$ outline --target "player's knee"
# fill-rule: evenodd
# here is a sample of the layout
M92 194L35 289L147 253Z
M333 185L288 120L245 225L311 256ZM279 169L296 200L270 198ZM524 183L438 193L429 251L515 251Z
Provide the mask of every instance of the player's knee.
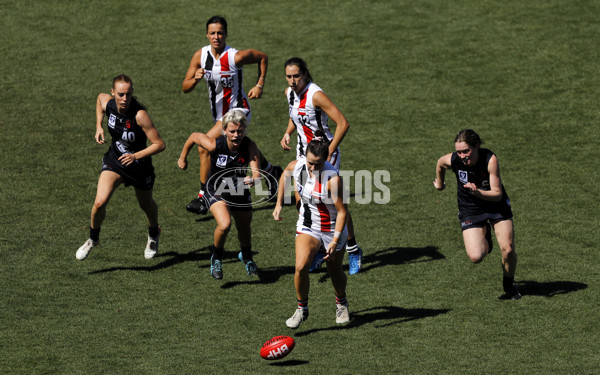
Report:
M308 275L311 263L312 262L296 262L295 269L296 274L301 275Z
M482 262L487 254L486 252L475 252L477 253L470 252L472 253L468 253L469 258L471 261L471 262L476 264Z
M231 221L229 220L222 220L221 222L217 223L217 229L221 232L225 234L228 233L231 227Z
M97 211L98 210L105 208L108 203L108 199L103 199L97 198L94 203L94 207Z
M511 243L505 244L501 244L500 247L501 251L506 257L510 257L515 255L516 254L514 245L511 241Z

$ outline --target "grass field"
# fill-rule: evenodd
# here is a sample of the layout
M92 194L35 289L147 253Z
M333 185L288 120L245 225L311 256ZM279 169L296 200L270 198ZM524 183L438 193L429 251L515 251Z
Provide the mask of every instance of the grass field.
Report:
M594 1L351 1L258 2L230 1L123 1L0 1L0 147L0 374L266 374L273 373L374 374L595 374L600 366L598 220L599 148L599 3ZM205 44L205 20L217 13L229 20L229 44L239 49L256 48L269 54L269 70L263 98L254 102L249 134L273 163L283 165L295 157L278 146L288 120L283 62L297 55L307 60L313 77L350 120L351 128L342 145L343 169L391 172L389 204L351 205L359 242L364 251L364 271L348 278L348 295L353 322L341 327L335 325L333 291L325 269L311 276L311 317L295 332L283 324L295 307L293 276L295 211L285 206L283 223L271 218L272 204L256 207L253 224L253 247L262 277L248 278L236 256L238 249L235 228L228 237L223 282L213 281L208 272L214 220L189 214L184 208L198 190L198 158L190 157L190 170L181 172L175 162L189 133L208 129L211 123L205 84L185 96L180 85L194 51ZM82 263L73 254L88 236L89 217L102 157L108 146L94 143L95 101L99 92L110 92L111 78L122 72L129 75L168 147L153 159L158 178L155 189L163 232L159 257L145 261L146 223L130 188L120 187L112 198L98 248ZM454 135L464 127L473 127L499 157L503 180L514 207L518 264L516 279L524 295L520 301L502 301L500 254L496 249L482 264L472 265L465 253L458 225L453 176L448 174L448 190L438 193L432 185L437 157L452 151ZM264 362L258 355L262 343L274 335L292 335L297 348L283 361ZM245 70L246 90L255 82L254 66Z

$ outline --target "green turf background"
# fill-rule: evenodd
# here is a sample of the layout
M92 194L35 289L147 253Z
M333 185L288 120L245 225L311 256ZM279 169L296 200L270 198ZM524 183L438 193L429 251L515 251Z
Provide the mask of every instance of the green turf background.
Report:
M0 372L8 374L130 374L281 373L366 374L594 374L600 366L598 315L599 307L598 130L600 4L595 1L311 1L127 1L1 0L0 15ZM364 251L364 271L349 278L348 295L353 321L345 327L335 326L333 291L325 270L311 276L311 318L294 332L283 325L294 309L293 270L294 208L285 207L283 223L271 220L272 205L257 207L253 224L255 258L262 271L261 280L248 278L237 258L236 229L230 233L222 283L212 279L208 271L214 219L187 214L184 207L198 189L197 158L190 157L190 171L181 172L175 162L189 133L208 130L211 122L205 85L184 96L180 85L194 51L206 44L205 21L216 13L229 20L229 44L239 49L256 48L269 54L269 69L263 98L254 102L249 134L274 164L287 164L295 155L282 152L278 143L288 122L283 64L290 56L304 57L313 77L349 119L351 127L342 145L343 169L391 172L389 204L351 205L359 242ZM128 74L168 147L153 159L158 177L155 189L163 230L159 256L149 262L142 257L147 228L131 189L118 188L109 206L99 245L85 262L76 261L73 254L86 238L101 158L107 147L94 144L95 102L98 92L110 92L111 78L120 73ZM513 204L519 265L516 278L525 296L518 302L498 301L501 290L500 254L497 250L481 264L472 265L465 254L457 221L454 176L448 175L448 189L440 194L432 185L437 157L452 151L454 135L462 128L473 127L499 157L503 180ZM283 334L294 336L297 346L286 360L268 363L258 356L260 345L270 337ZM246 90L255 82L255 67L248 67L245 74Z

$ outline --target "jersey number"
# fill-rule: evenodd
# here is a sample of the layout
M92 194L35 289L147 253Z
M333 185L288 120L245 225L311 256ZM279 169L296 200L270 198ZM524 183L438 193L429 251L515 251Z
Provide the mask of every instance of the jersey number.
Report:
M135 142L135 133L131 132L126 132L126 131L122 133L122 140L126 142L132 143Z
M223 87L225 87L229 88L233 87L233 78L229 77L222 77L221 79L221 83Z

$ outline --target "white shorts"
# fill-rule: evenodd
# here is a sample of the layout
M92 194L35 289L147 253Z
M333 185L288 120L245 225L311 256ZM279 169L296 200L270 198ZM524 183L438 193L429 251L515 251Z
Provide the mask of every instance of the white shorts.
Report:
M334 232L325 232L317 231L302 225L297 225L296 237L300 234L306 234L310 236L319 240L326 250L334 236ZM345 226L338 240L337 246L335 251L338 252L344 249L347 242L348 232Z

